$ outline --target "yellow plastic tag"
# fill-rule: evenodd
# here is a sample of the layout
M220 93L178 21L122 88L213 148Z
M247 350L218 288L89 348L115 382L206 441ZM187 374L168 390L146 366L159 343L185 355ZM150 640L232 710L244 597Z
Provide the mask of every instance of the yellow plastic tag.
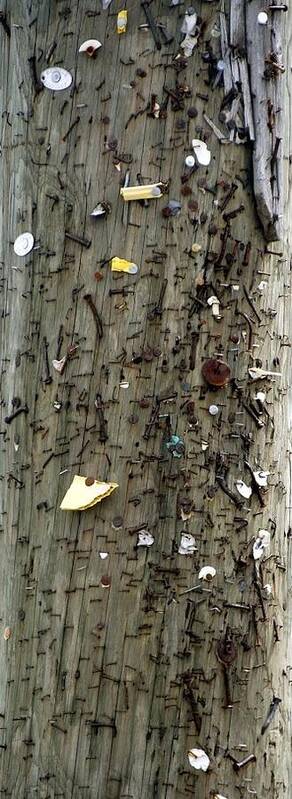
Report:
M136 274L138 270L138 266L132 262L122 259L118 257L114 257L111 261L111 270L113 271L124 272L131 274Z
M164 184L160 183L157 183L155 184L140 185L134 186L122 187L120 190L120 194L123 198L124 201L140 200L145 199L156 199L162 196L161 186Z
M118 13L117 20L117 30L118 34L124 33L126 32L127 24L127 10L123 10Z

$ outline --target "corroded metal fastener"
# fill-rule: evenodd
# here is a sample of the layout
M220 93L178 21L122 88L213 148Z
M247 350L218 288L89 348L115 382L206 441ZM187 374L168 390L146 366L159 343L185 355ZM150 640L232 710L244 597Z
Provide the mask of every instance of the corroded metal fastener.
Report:
M141 5L143 9L154 40L157 50L161 50L161 43L157 26L155 22L149 7L147 0L142 0Z
M228 364L215 358L212 358L205 361L202 368L202 374L207 383L212 386L219 388L225 386L229 382L231 373L230 368Z
M4 421L6 424L10 424L13 420L14 419L22 413L26 414L30 411L26 403L24 406L22 406L18 407L15 411L8 416L4 417Z
M227 630L225 636L219 640L216 650L216 654L217 658L223 667L225 693L226 701L226 708L232 708L233 704L231 698L230 683L229 679L228 670L235 659L237 654L237 651L228 629Z
M92 296L89 292L88 294L84 295L84 300L86 301L90 308L94 317L99 338L103 338L103 329L102 322L101 318L93 301Z
M233 764L233 769L237 772L244 767L250 763L255 762L257 758L253 753L245 758L241 761L234 761Z

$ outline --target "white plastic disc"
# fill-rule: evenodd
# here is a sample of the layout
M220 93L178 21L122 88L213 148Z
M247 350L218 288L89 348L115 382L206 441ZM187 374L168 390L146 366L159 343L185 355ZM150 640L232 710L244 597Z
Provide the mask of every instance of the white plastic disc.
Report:
M25 232L17 237L14 243L14 252L19 256L26 256L32 249L34 245L34 239L33 235L29 232Z
M210 566L206 566L201 568L200 573L199 571L198 579L202 579L204 580L211 581L216 574L216 570L214 567Z
M217 415L217 414L219 411L219 409L217 405L213 404L211 404L208 409L210 414L213 416Z
M138 266L136 264L132 264L129 266L128 273L131 274L136 274L138 271Z
M51 67L44 70L41 74L41 80L44 86L49 89L53 91L60 91L65 89L69 87L72 83L73 78L70 72L60 67Z
M100 48L102 46L100 42L98 40L94 39L89 39L91 40L87 40L82 43L79 49L79 53L81 52L85 52L90 56L92 56L96 50Z

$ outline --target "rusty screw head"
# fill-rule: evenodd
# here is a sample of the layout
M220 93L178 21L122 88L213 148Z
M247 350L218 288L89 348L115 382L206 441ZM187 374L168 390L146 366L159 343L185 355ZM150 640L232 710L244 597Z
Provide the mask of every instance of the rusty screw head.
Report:
M183 185L181 189L181 194L184 196L190 196L192 194L192 190L190 186L186 185Z
M218 643L216 649L216 654L217 658L224 666L228 667L232 664L236 657L237 653L236 648L232 640L225 635Z
M196 107L190 107L187 112L189 118L196 118L194 117L198 116L198 109L197 111Z
M145 398L141 398L141 400L139 402L139 407L143 409L148 408L149 408L150 404L149 400L148 400L144 397Z
M188 202L188 209L193 212L197 212L198 210L198 203L196 200L192 199Z
M91 486L93 485L95 481L93 477L87 477L85 480L85 485L87 486Z
M150 347L149 347L145 349L142 354L145 362L150 362L152 361L154 356L153 351Z
M128 418L128 422L131 424L136 424L138 422L139 418L137 414L131 414Z
M123 521L124 521L122 516L117 516L113 518L112 523L112 528L116 530L121 529L123 525Z
M212 358L205 361L202 368L202 374L207 383L211 386L216 387L222 387L226 385L229 381L231 372L228 364L215 358Z

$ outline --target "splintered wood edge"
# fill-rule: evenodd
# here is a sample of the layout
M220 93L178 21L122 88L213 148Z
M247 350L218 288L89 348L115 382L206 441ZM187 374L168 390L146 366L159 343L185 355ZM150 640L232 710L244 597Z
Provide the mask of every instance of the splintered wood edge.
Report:
M262 4L258 1L246 6L246 40L254 121L255 137L253 148L253 188L257 212L267 241L279 240L282 235L284 201L283 200L283 159L281 142L277 153L273 160L273 153L277 137L283 140L283 77L280 71L278 77L267 80L263 77L265 66L265 60L271 51L277 52L278 58L282 58L283 13L275 12L271 19L271 25L263 26L258 24L257 17ZM274 127L272 133L268 127L268 104L272 104L275 117Z

